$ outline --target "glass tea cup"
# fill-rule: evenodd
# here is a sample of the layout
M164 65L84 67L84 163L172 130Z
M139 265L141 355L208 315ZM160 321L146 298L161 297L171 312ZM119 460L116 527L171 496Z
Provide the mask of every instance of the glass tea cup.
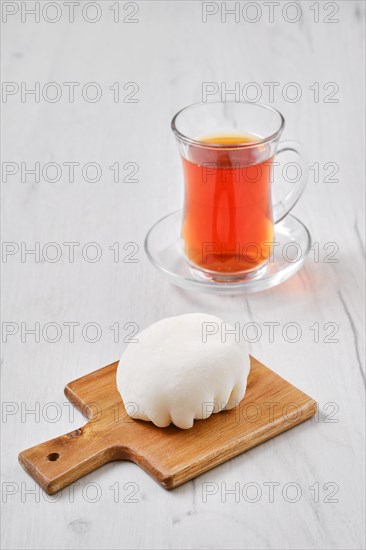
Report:
M260 275L270 260L274 242L275 224L284 219L299 199L306 185L307 168L301 144L291 141L279 142L285 123L284 116L274 108L259 103L229 102L196 103L179 111L172 120L172 129L176 137L183 164L185 188L182 227L182 235L184 254L191 267L196 273L217 281L235 281ZM286 151L295 154L299 159L300 176L281 201L272 204L273 157Z

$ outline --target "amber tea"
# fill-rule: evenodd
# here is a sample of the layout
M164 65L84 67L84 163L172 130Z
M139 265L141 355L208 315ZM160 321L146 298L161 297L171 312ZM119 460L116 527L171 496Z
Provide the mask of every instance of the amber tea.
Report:
M271 196L271 176L272 162L271 158L258 162L265 154L265 145L259 145L260 138L250 135L216 136L199 139L204 147L195 147L191 153L190 160L183 158L185 178L185 197L182 232L185 253L190 262L204 270L233 274L256 269L267 261L271 251L271 244L273 240L273 226ZM231 148L226 146L254 143L255 147ZM209 145L222 145L217 148Z

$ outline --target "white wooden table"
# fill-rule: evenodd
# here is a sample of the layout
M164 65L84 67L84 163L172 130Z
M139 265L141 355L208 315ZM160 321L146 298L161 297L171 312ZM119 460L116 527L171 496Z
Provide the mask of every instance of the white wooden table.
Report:
M66 2L40 2L40 22L24 10L34 8L34 2L3 2L3 80L7 83L3 100L3 241L3 362L2 479L3 547L7 549L232 548L259 549L364 548L364 400L363 339L364 267L363 78L364 2L306 2L293 6L240 2L240 14L226 15L224 2L154 1L134 3L117 2L103 1L75 5L74 21ZM112 463L51 498L41 492L17 463L17 452L82 425L83 417L66 404L62 388L69 381L118 359L135 324L142 328L165 316L198 311L208 312L259 330L259 340L250 344L251 353L320 402L318 417L168 493L131 462ZM221 297L180 290L167 283L148 262L143 250L143 238L153 222L181 205L183 175L170 127L170 118L182 106L201 100L204 82L210 82L218 100L222 91L238 86L242 100L258 97L281 110L288 121L284 137L301 140L307 146L311 168L308 189L294 211L308 226L317 245L300 273L278 288L251 296ZM40 181L27 171L39 163ZM278 323L272 342L267 324ZM24 92L39 85L39 97ZM296 343L291 330L302 331Z

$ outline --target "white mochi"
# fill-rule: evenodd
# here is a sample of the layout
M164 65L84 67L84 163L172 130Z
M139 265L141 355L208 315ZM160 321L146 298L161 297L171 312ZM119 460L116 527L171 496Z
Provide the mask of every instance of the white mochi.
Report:
M172 423L183 429L192 428L195 419L204 419L221 410L234 408L242 399L245 393L250 364L249 356L246 344L239 336L228 332L234 329L221 319L211 315L196 313L167 318L153 324L138 334L138 343L130 343L121 357L117 372L117 385L128 414L133 418L152 422L159 427L165 427Z

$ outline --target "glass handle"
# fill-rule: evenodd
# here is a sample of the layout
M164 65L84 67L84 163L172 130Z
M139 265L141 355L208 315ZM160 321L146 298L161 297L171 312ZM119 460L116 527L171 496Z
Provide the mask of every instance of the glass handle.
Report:
M294 183L292 188L283 199L273 205L273 213L274 223L278 223L291 211L298 201L304 190L307 182L308 170L308 165L306 160L306 156L304 148L301 144L295 141L285 141L280 143L277 151L277 155L286 152L293 152L299 159L298 163L300 178Z

